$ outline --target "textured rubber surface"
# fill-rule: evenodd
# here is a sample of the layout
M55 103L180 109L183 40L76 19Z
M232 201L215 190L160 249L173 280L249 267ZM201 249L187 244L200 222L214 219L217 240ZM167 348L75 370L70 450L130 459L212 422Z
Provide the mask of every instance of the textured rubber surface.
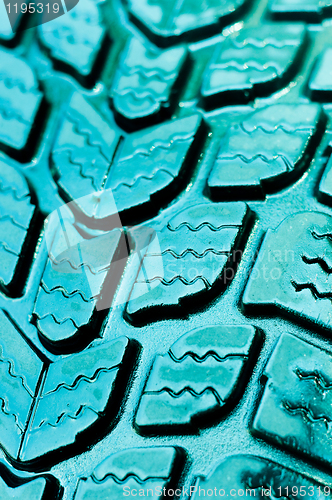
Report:
M325 485L332 486L331 338L332 316L332 138L330 124L332 116L332 2L320 0L174 0L80 1L73 9L51 22L36 27L33 18L17 17L18 28L33 26L14 35L0 31L0 498L32 500L116 500L132 489L148 497L150 491L184 488L180 498L201 498L195 488L225 490L226 498L232 489L252 489L258 499L268 489L272 497L293 499L322 497Z

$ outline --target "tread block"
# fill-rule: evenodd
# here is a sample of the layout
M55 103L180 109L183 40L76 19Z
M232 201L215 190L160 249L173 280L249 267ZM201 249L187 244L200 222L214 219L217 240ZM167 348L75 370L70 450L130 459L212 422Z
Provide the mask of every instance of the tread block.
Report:
M129 342L127 338L121 337L113 341L98 346L92 347L84 351L59 360L50 365L46 373L44 385L38 395L34 413L24 440L23 446L19 454L19 459L24 462L38 463L45 460L44 455L61 450L70 445L74 445L80 434L89 430L94 424L98 424L98 428L93 427L88 438L84 438L84 445L90 444L91 440L95 440L100 432L101 419L107 415L107 423L108 433L111 421L109 417L115 418L119 404L114 400L113 393L117 392L116 386L120 383L124 391L127 379L122 373L124 368L128 370L124 359L129 348ZM62 454L53 455L58 457L52 460L62 459Z
M11 52L1 48L0 55L0 147L11 156L21 158L27 154L26 150L33 126L36 128L37 116L40 109L43 97L38 87L38 83L34 73L25 60L15 55Z
M331 407L332 401L330 392L332 381L332 354L325 351L293 336L288 334L283 334L279 340L264 370L264 378L266 382L263 395L253 422L253 430L266 440L271 440L279 446L285 447L296 453L303 454L310 458L331 465L332 450L330 437Z
M330 330L332 324L331 309L331 285L332 251L331 240L332 220L331 216L317 212L302 212L288 217L274 230L268 229L244 293L243 302L246 307L253 310L261 308L265 314L269 311L275 309L286 314L299 321L309 321L318 327Z
M306 28L300 24L266 24L256 28L246 28L232 34L223 40L216 49L212 58L205 72L201 92L202 98L208 108L214 108L220 105L242 102L248 102L258 96L268 95L283 87L290 79L293 72L296 71L299 59L303 54L307 39Z
M0 279L1 287L6 293L18 295L22 286L21 280L24 270L22 267L25 261L25 254L29 244L30 236L30 232L33 227L36 211L36 207L32 204L28 185L22 174L2 161L0 161Z
M201 115L195 114L176 120L172 120L157 126L133 133L126 138L117 161L110 169L108 178L105 184L105 190L111 189L117 209L120 213L121 221L125 224L151 217L157 213L159 208L166 204L182 187L189 175L194 165L203 135L206 131Z
M201 488L201 492L214 491L220 492L223 497L223 489L226 496L232 496L238 500L242 495L263 498L268 495L274 498L287 497L289 493L295 491L291 495L294 500L299 500L302 498L309 500L310 498L317 499L322 495L325 485L317 482L311 478L284 467L272 461L257 456L249 455L234 455L228 457L219 463L213 471L205 478L199 477L194 487L195 490L191 499L194 500L201 498L199 488ZM326 497L331 498L330 493Z
M98 75L93 74L100 70L100 59L103 54L107 40L105 27L103 26L100 11L98 7L98 3L92 0L80 0L75 9L71 9L66 14L52 20L51 25L47 23L40 25L38 29L39 39L49 52L51 56L55 61L55 68L61 71L70 72L81 84L89 86L93 84Z
M316 147L324 132L325 116L320 107L315 104L277 104L256 110L239 124L231 126L223 139L215 162L208 179L208 185L211 195L214 199L223 200L227 198L239 199L253 197L264 198L266 194L276 191L300 176L309 164Z
M108 229L117 224L131 224L151 216L179 190L186 179L192 166L205 129L201 116L197 114L175 120L134 133L126 137L119 148L121 136L120 131L114 123L109 125L79 94L75 94L71 100L57 138L52 155L52 166L62 197L76 209L86 225ZM114 219L118 219L120 213L121 221Z
M188 56L188 50L184 47L178 47L162 51L148 46L133 37L128 43L124 51L112 85L111 94L114 109L121 123L130 127L144 126L146 121L159 120L167 113L169 115L173 106L175 94L180 72Z
M311 99L319 101L326 101L331 102L332 98L332 72L331 68L332 64L332 47L331 47L324 50L320 56L314 67L312 74L309 81L309 90Z
M7 316L1 310L0 315L0 347L1 351L0 376L1 380L0 399L1 403L0 414L0 444L14 463L19 462L21 468L37 470L45 467L45 463L55 462L66 458L63 448L76 443L81 438L80 434L84 432L84 446L96 439L101 431L102 417L107 416L107 428L115 417L119 407L116 394L124 388L128 378L126 374L131 368L131 361L127 359L131 350L128 339L121 337L113 341L92 347L82 352L67 357L63 357L52 363L44 363L32 349ZM98 432L89 433L90 428L98 421Z
M203 5L192 0L185 0L180 4L175 0L128 0L128 9L133 19L139 26L157 45L166 46L177 43L181 39L194 37L195 39L200 38L203 34L210 35L220 30L221 25L227 25L241 10L246 0L207 0Z
M274 18L278 19L301 20L311 23L316 22L321 22L326 17L331 17L332 13L332 0L326 0L270 0L270 5L269 9Z
M244 373L249 363L251 364L254 345L257 335L254 328L250 326L209 326L193 330L179 338L165 355L158 355L155 360L139 404L138 410L135 420L136 427L144 434L159 433L190 432L209 423L209 416L215 413L219 416L221 410L225 412L228 404L234 401L244 383Z
M76 351L86 345L99 334L101 324L110 305L128 255L126 240L123 230L115 229L106 234L85 240L74 228L65 226L64 231L58 228L41 281L33 311L33 320L36 324L41 341L50 352L57 353L63 353Z
M90 477L80 479L74 500L97 500L103 498L109 498L113 500L122 500L124 495L131 490L137 490L135 494L141 497L149 496L151 490L162 492L163 488L169 489L180 474L179 467L179 463L181 455L181 450L171 447L152 447L150 448L136 448L124 450L108 457L97 466Z
M234 275L234 270L232 266L238 255L236 251L241 245L243 235L248 228L250 212L246 204L242 203L233 203L213 204L209 203L191 206L181 210L167 222L158 235L159 245L157 249L154 242L147 246L143 260L126 307L126 318L136 324L144 323L164 318L182 316L186 311L198 309L215 293L220 293L224 287Z

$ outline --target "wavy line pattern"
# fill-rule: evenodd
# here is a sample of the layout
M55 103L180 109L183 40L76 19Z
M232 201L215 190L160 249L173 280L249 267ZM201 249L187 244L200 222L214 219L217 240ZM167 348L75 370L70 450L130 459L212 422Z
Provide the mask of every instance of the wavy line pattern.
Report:
M168 223L167 227L170 231L175 232L182 228L182 227L186 227L188 229L193 232L197 232L206 227L212 231L217 232L225 228L238 228L238 229L242 226L236 224L232 225L222 224L219 226L217 226L213 223L209 222L205 222L198 224L200 225L195 226L189 222L182 222L175 227L170 223Z
M258 38L248 37L244 40L239 42L237 37L230 37L226 40L238 50L244 49L248 47L252 47L255 49L263 49L270 46L278 49L282 49L286 47L294 47L298 46L298 39L292 39L277 40L276 38L268 37L263 40L259 40Z
M73 391L77 389L80 385L80 384L84 382L88 384L95 383L99 378L102 373L106 373L114 371L118 369L118 366L114 366L116 367L106 368L102 367L97 369L94 374L90 378L84 375L80 375L74 380L73 384L69 385L65 383L57 384L56 388L43 394L43 398L51 394L56 393L63 389L69 391Z
M205 252L199 253L192 249L187 249L182 252L183 253L178 253L170 249L163 250L161 254L151 253L149 253L150 256L171 255L175 258L178 259L182 259L188 255L192 255L196 258L203 258L210 253L216 255L224 255L228 256L230 252L228 251L217 250L212 248L210 248L203 251Z
M151 283L155 281L159 281L164 285L169 286L176 282L177 281L181 281L184 285L189 286L194 284L198 281L201 280L204 284L206 288L211 288L211 283L203 276L197 276L191 280L187 280L187 279L180 275L176 275L178 276L174 276L171 280L167 280L159 276L155 276L146 280L147 283Z
M85 411L91 411L99 417L99 413L94 410L93 408L88 405L87 405L82 404L74 414L70 414L69 412L64 412L60 414L54 422L52 422L45 420L41 421L39 425L38 424L38 429L39 429L45 426L49 426L55 428L59 427L62 424L67 420L69 419L73 420L77 420L83 416Z
M317 371L309 372L307 372L299 368L298 367L295 371L296 374L300 380L313 380L317 388L324 394L332 389L332 382L327 381L322 373Z
M322 270L328 274L331 274L332 272L332 267L329 266L325 259L321 257L316 257L312 258L305 256L307 255L302 255L302 259L306 264L311 265L318 264L321 268Z
M218 156L218 159L223 160L230 160L239 159L244 163L249 164L254 162L258 159L262 160L265 163L270 164L272 160L273 161L277 160L280 157L288 168L292 168L291 167L288 160L284 155L280 154L274 154L273 157L269 158L265 155L261 153L256 154L250 157L246 157L243 153L237 153L233 155L232 156L228 156L225 154Z
M79 295L83 301L87 303L91 302L94 298L87 298L84 293L80 290L76 290L70 293L68 293L66 289L63 286L59 285L52 287L52 289L49 289L43 280L41 283L41 287L45 292L46 293L50 295L54 294L57 292L61 292L64 297L67 298L71 298L76 296Z
M133 160L137 156L145 156L149 157L153 153L154 153L158 150L164 150L168 153L180 143L184 143L188 142L194 137L194 133L191 133L179 135L178 132L170 136L168 142L164 142L159 137L152 143L143 143L139 146L136 149L130 156L130 159ZM123 161L127 161L126 157L124 159L120 158L119 161L120 165Z
M142 479L134 473L130 473L126 474L122 479L118 478L115 474L111 473L107 473L103 478L99 479L93 474L92 473L91 478L95 484L102 484L106 483L110 479L116 483L120 485L124 485L128 480L133 480L139 485L140 485L144 486L145 484L150 482L154 480L159 481L162 479L166 480L169 478L165 477L158 477L154 476L145 478L146 479Z
M88 269L91 274L96 276L101 273L104 273L106 268L110 266L106 264L105 268L99 269L101 270L96 271L92 268L90 264L85 262L81 263L77 266L68 258L64 257L59 260L55 258L50 254L49 253L49 258L52 263L56 266L61 265L65 263L69 263L68 264L73 270L78 271L85 268Z
M218 362L222 362L226 361L230 359L239 359L244 360L248 358L248 355L238 354L234 354L230 353L224 356L219 356L217 352L212 350L209 350L201 356L194 352L189 352L180 357L176 357L173 353L171 348L168 353L174 362L178 362L180 363L188 358L192 359L198 363L203 363L210 358L212 358Z
M28 198L30 201L30 198L28 190L23 190L23 193L20 195L18 195L18 191L15 185L9 185L11 184L4 185L3 182L3 178L2 180L0 176L0 194L12 193L12 197L18 201L22 201L24 198Z
M316 415L309 407L301 406L294 406L288 402L282 402L283 406L286 411L293 415L301 415L308 421L312 424L318 424L316 423L324 422L327 430L329 430L332 420L329 416L325 415Z
M165 168L159 168L155 170L151 176L146 175L142 174L140 176L136 177L133 183L131 184L126 182L122 182L118 184L114 187L112 187L112 192L115 192L119 190L124 187L126 188L133 189L143 180L145 180L149 182L152 181L158 176L162 173L169 175L172 180L176 177L175 176Z
M1 410L6 416L10 416L14 418L15 422L15 425L19 428L22 433L24 432L24 428L23 430L21 426L20 427L18 415L14 413L9 411L7 407L7 404L4 398L2 397L0 397L1 406Z
M35 311L34 311L39 320L43 320L46 318L51 317L54 322L55 323L59 325L63 325L67 322L71 322L78 331L79 327L72 318L68 317L61 320L57 319L55 315L54 314L49 312L44 315L40 316L39 315L35 308Z
M273 62L260 63L252 61L250 62L239 63L234 60L228 60L228 61L216 63L211 67L212 72L216 70L235 71L241 72L252 71L265 72L270 69L274 70L278 75L282 68L278 68Z
M292 280L291 279L291 283L297 293L302 291L305 290L310 290L310 291L315 299L327 299L332 300L332 291L330 292L322 292L324 293L319 292L316 286L312 283L297 283L296 281Z
M189 393L194 397L199 398L206 393L212 393L215 397L220 405L224 403L220 396L214 388L209 386L205 387L202 391L196 392L192 387L188 386L184 387L178 392L175 391L169 387L166 386L161 389L154 391L148 391L148 390L143 393L146 395L151 395L156 396L164 393L168 393L172 398L177 399L181 399L185 394Z
M12 378L17 379L19 380L23 388L26 390L30 397L34 397L34 395L30 390L27 384L25 376L16 374L14 368L14 362L11 358L1 357L0 359L0 363L4 363L4 364L8 363L8 373Z

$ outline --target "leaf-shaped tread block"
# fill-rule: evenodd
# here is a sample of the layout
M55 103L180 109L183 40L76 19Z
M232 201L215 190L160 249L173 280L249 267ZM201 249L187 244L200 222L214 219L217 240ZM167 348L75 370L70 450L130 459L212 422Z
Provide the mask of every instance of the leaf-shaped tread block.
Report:
M202 136L206 132L201 116L197 114L175 120L131 134L125 140L118 160L110 169L109 175L105 185L106 190L110 188L115 201L115 205L121 217L122 223L127 223L152 216L173 196L181 189L195 163Z
M97 466L90 477L80 479L74 500L81 500L86 499L93 500L104 499L108 498L114 500L122 500L128 491L136 489L138 492L138 496L149 496L151 492L151 488L155 492L171 488L180 474L179 465L181 457L180 450L172 447L156 447L152 448L136 448L123 450L115 454L108 457Z
M157 45L166 46L173 44L178 43L179 39L190 38L197 39L205 35L209 36L220 31L221 26L225 26L239 14L246 0L208 0L203 3L200 3L193 0L184 0L180 3L176 0L128 0L128 8L133 19L139 26Z
M194 163L201 137L205 131L204 123L200 115L193 115L164 123L129 135L123 142L114 162L113 159L120 142L120 131L114 124L110 125L78 94L74 94L67 111L52 153L52 167L62 196L67 202L72 201L86 225L98 225L105 224L103 228L114 227L114 217L120 213L122 223L131 224L146 217L152 217L181 187Z
M30 236L30 231L33 225L36 208L31 202L29 187L25 179L17 170L1 161L0 162L0 284L4 291L11 294L18 295L20 291L22 278L25 273L23 266L27 268L24 257L29 244Z
M74 201L75 205L79 204L81 198L91 195L94 202L93 209L96 205L95 193L101 191L120 139L120 130L113 124L109 125L103 117L78 93L74 93L65 111L53 149L51 161L51 166L62 196L67 202ZM84 207L77 206L84 212ZM94 212L87 214L93 216Z
M258 96L269 94L283 87L289 80L292 74L297 68L300 57L302 58L306 40L306 30L303 25L295 24L268 24L255 28L246 28L230 35L218 45L205 73L201 91L202 96L208 107L214 107L225 104L229 105L231 101L236 102L247 102Z
M155 249L154 242L147 246L144 257L126 307L126 316L132 323L144 323L163 318L181 316L188 310L198 309L216 293L220 293L234 274L233 264L237 257L249 224L250 212L246 204L242 203L233 203L213 204L198 204L183 209L170 219L158 234L159 249ZM157 280L159 284L153 288L150 284Z
M240 123L230 127L222 140L218 154L208 179L208 185L212 198L223 201L225 198L244 199L252 197L264 198L266 194L276 191L300 176L309 164L316 147L324 132L324 127L326 120L324 113L317 104L278 104L259 109L251 114Z
M19 450L30 415L30 408L34 401L34 397L41 377L43 367L43 363L29 346L9 319L1 309L0 312L0 406L0 441L1 445L9 455L16 458Z
M85 448L90 444L91 439L96 439L96 432L101 433L102 417L107 417L107 427L109 432L110 423L115 417L119 408L118 393L119 387L124 390L128 380L127 373L131 367L131 363L128 358L130 349L128 338L121 337L113 341L90 348L80 353L62 358L50 365L46 372L44 382L38 395L36 405L20 451L19 457L21 461L36 464L45 461L44 455L60 450L60 455L53 453L53 457L63 457L63 447L75 444L79 437ZM79 436L82 432L91 429L91 433ZM98 428L94 427L92 432L91 426L98 422ZM58 458L52 458L53 463Z
M40 108L42 100L42 95L38 88L38 83L34 73L25 60L4 49L0 49L0 139L1 147L12 156L17 156L20 158L27 153L28 140L31 135L32 126L36 127L37 115Z
M305 320L313 323L317 326L329 330L332 325L332 234L332 217L323 213L315 212L302 212L288 217L274 230L269 229L264 239L244 293L243 302L248 309L260 308L266 313L267 306L273 307L297 320Z
M96 78L95 72L100 71L101 59L107 43L106 32L105 28L102 23L101 14L97 3L92 0L80 0L77 6L72 10L63 15L52 20L51 26L48 23L39 25L39 37L42 43L49 51L52 57L55 61L56 69L72 73L83 85L92 85Z
M128 43L123 53L118 70L115 75L111 91L113 106L120 119L130 127L144 124L146 119L161 119L167 111L169 115L173 107L176 88L181 70L187 58L187 51L185 47L178 47L166 50L160 50L149 47L133 37Z
M211 415L219 414L226 404L231 403L243 387L245 370L251 361L253 348L257 336L254 328L250 326L209 326L196 329L184 335L174 343L167 354L157 356L155 360L143 393L135 420L136 427L146 434L157 432L171 433L176 431L187 432L207 424Z
M301 500L301 498L319 500L322 491L324 491L325 484L318 483L312 478L298 473L269 460L257 456L249 455L232 455L221 461L207 477L199 477L196 482L192 500L197 500L202 497L199 494L199 487L203 491L215 491L219 492L220 496L232 496L236 499L241 499L241 492L248 497L264 498L266 496L281 498L287 497L290 491L294 491L291 496L296 500ZM325 496L331 498L330 493Z
M314 100L332 102L332 72L331 68L332 64L332 47L328 47L330 48L325 49L316 62L311 76L309 82L309 87L310 97Z
M274 18L277 19L302 20L310 23L320 22L327 17L331 17L332 13L332 0L270 0L270 4L269 9Z
M330 466L332 457L332 447L330 433L332 417L332 354L310 344L294 336L284 333L279 340L264 370L265 389L253 422L253 430L262 437L280 446L285 447L296 453L304 454L313 459L323 462Z
M102 321L110 305L122 271L125 265L128 252L124 232L120 229L115 229L103 235L87 240L83 239L75 229L71 228L73 238L75 242L59 253L59 245L66 237L60 229L58 230L44 271L34 307L33 314L41 340L48 350L55 353L76 351L84 345L88 344L94 337L98 336Z

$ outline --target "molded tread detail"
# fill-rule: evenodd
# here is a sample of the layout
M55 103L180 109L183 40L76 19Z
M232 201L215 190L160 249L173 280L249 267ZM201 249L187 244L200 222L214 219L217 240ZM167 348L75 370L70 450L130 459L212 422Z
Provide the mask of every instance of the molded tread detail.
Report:
M133 38L128 42L121 59L119 67L115 75L111 91L112 104L120 122L129 128L135 128L142 125L147 121L160 121L166 114L170 115L173 107L176 88L181 70L187 58L188 54L186 47L179 47L162 51L151 48L143 44L138 40Z
M39 37L42 43L48 50L51 56L55 61L55 68L72 74L84 85L91 86L98 76L96 72L100 71L100 58L103 52L106 48L107 40L105 28L102 23L101 14L97 3L92 0L80 0L74 9L64 15L52 20L51 26L47 23L43 24L39 26Z
M250 326L209 326L191 331L181 337L170 349L166 355L158 355L155 360L142 395L135 420L135 424L139 431L145 434L158 433L191 432L199 427L208 425L209 416L220 417L220 409L224 414L228 409L228 405L233 402L243 385L245 372L252 360L254 345L257 339L257 335L254 328Z
M306 30L303 25L295 24L268 24L260 26L259 31L255 28L246 28L231 34L217 46L213 57L206 70L201 90L202 97L207 107L214 108L220 105L243 102L248 102L258 96L268 95L282 87L286 84L297 67L300 55L302 57L306 42Z
M27 149L29 140L32 135L32 127L36 127L38 119L38 112L40 109L43 97L39 89L37 80L33 72L24 59L17 56L5 49L1 48L0 51L0 147L11 156L13 156L18 159L25 159L28 153Z
M79 94L75 94L71 100L55 144L52 155L54 174L62 195L66 201L73 201L71 206L78 211L78 216L89 226L97 226L107 229L119 224L133 223L153 215L152 209L156 211L178 192L187 178L200 145L200 140L205 130L201 116L196 114L133 133L127 137L120 146L120 130L113 124L109 125ZM113 222L120 214L121 221ZM114 160L118 147L119 151Z
M195 490L191 500L198 500L199 496L199 488L203 491L215 491L215 487L218 492L224 490L226 496L233 496L238 499L243 491L245 495L264 497L266 492L270 492L272 498L288 498L289 492L294 488L293 498L297 500L301 498L309 499L310 497L316 500L320 495L320 491L324 491L325 485L317 482L312 478L298 473L279 464L261 457L250 455L234 455L228 457L219 463L213 471L205 478L198 478L194 487ZM302 495L298 494L302 486ZM331 498L329 494L326 498Z
M0 312L0 346L1 350L0 367L1 388L0 393L1 404L0 419L1 423L0 440L1 446L6 452L11 460L28 469L38 470L48 464L64 459L66 455L64 448L68 446L73 447L84 436L83 447L103 432L102 418L107 416L107 426L115 419L119 407L118 396L119 389L126 385L127 379L126 373L130 370L129 341L124 337L100 345L94 346L82 352L66 357L59 358L55 363L43 362L27 343L6 315ZM91 436L87 431L98 421L98 433L94 432Z
M235 251L241 244L241 239L248 227L249 211L247 206L241 203L201 204L183 209L167 222L158 235L159 242L157 248L155 241L148 245L139 271L128 301L126 312L126 317L137 325L166 317L177 317L179 313L183 314L188 310L194 310L202 306L202 301L207 299L211 293L220 293L228 281L227 270L231 268L237 255ZM207 253L210 249L215 251ZM195 298L199 303L198 307Z
M244 293L243 302L246 307L254 312L264 305L278 310L285 313L298 321L303 320L309 321L321 328L330 329L332 323L331 316L331 274L329 270L332 266L332 250L331 243L332 221L331 216L317 212L304 212L287 217L275 230L268 229Z
M332 13L332 4L331 0L319 0L321 1L313 0L270 0L270 11L274 18L277 19L302 20L310 23L317 22L321 22L326 17L331 17Z
M32 204L28 184L22 175L12 167L0 161L0 272L0 278L1 288L7 293L11 295L18 295L21 291L23 278L26 273L22 270L23 264L28 267L26 262L25 255L30 242L30 234L33 228L36 212L36 207Z
M312 104L275 104L255 111L241 123L231 127L223 139L215 162L208 179L208 185L212 198L220 200L227 198L237 199L255 197L264 198L267 193L276 191L300 176L310 163L317 144L322 138L326 118L319 106Z
M123 498L124 492L128 489L136 488L141 496L149 495L148 489L152 488L160 490L171 488L176 482L182 467L181 460L182 450L171 447L155 447L153 448L135 448L121 451L108 457L97 466L90 477L80 479L74 500L84 500L82 499L96 500L100 498L111 498L115 500L119 500Z
M73 352L87 345L93 338L97 336L106 312L110 306L118 283L119 268L123 269L128 255L128 251L124 232L118 228L104 235L86 240L72 227L68 228L64 225L64 230L58 229L50 251L49 258L45 268L34 306L33 314L42 342L53 353Z
M279 446L285 447L295 453L304 454L313 459L330 464L332 453L329 434L332 419L331 408L331 396L330 392L332 381L331 361L332 355L325 351L293 336L288 334L283 334L279 340L270 358L264 371L265 386L263 395L253 422L253 430L265 439L271 440Z
M168 46L172 44L178 43L180 39L192 38L199 39L204 33L207 35L218 32L221 26L229 23L242 9L246 0L209 0L203 5L191 0L185 0L180 3L176 0L153 0L141 0L137 1L133 0L128 0L128 9L133 19L139 26L157 45L164 46Z

